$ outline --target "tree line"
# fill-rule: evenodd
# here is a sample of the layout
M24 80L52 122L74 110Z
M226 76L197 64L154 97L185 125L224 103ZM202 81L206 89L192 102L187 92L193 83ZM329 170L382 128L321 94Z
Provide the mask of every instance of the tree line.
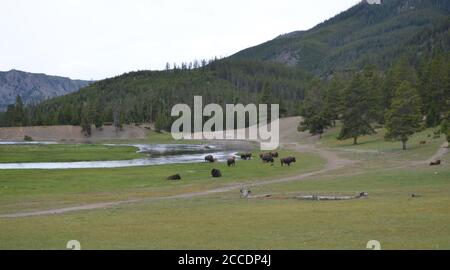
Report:
M113 125L119 130L124 124L153 122L157 130L169 130L174 119L170 117L171 106L183 102L193 107L193 96L198 95L203 97L204 103L216 103L223 106L228 103L280 104L280 116L303 115L303 120L299 125L299 130L308 131L312 134L321 135L328 128L335 125L338 120L342 122L342 128L338 137L342 140L352 138L356 145L360 136L375 133L375 126L384 126L387 130L386 139L402 141L405 149L409 136L426 127L436 127L448 136L450 97L450 57L448 53L439 53L417 64L409 62L406 58L402 58L385 71L368 64L363 70L336 73L327 78L314 77L299 69L287 67L279 64L247 60L234 60L224 59L201 62L192 66L184 64L179 68L175 66L165 71L137 71L97 82L75 93L59 97L37 104L24 105L19 96L14 104L10 105L5 113L0 113L0 126L52 125L80 125L86 135L90 135L92 127L99 128L106 124Z
M168 65L169 69L162 71L139 71L127 73L116 77L96 82L78 92L48 100L38 104L30 104L25 106L20 102L10 106L7 112L0 115L0 126L56 125L80 125L88 136L92 125L99 128L106 124L116 126L119 130L124 124L139 123L154 123L157 130L169 130L174 119L170 117L172 105L182 103L193 106L193 97L197 95L203 97L204 104L215 103L220 105L241 103L246 104L252 103L261 104L280 104L280 116L298 115L298 101L303 98L307 83L310 77L306 72L279 64L256 61L232 61L225 59L217 59L208 61L194 61L192 65L184 63L181 67Z
M442 132L449 140L450 94L450 55L446 53L439 53L415 66L403 58L392 65L385 73L373 66L367 66L361 71L351 74L334 74L330 80L325 82L317 80L313 81L306 93L300 113L303 117L303 121L299 125L299 130L304 131L308 130L311 134L320 135L328 128L335 125L337 120L342 121L342 127L338 136L338 140L353 139L353 143L357 145L359 137L375 133L375 126L384 126L387 131L385 135L386 140L402 141L403 149L406 149L406 144L411 135L427 127L435 127L437 132Z

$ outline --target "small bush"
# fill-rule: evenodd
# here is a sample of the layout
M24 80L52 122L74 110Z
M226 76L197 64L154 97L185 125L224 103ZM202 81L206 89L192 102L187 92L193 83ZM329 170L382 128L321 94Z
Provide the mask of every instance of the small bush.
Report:
M25 135L23 140L26 141L33 141L33 138L31 136Z

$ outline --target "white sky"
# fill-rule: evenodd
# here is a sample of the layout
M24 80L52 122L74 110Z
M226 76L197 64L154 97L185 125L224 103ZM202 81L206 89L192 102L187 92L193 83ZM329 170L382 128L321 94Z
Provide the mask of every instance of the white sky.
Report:
M264 42L284 33L300 30L306 30L361 1L359 0L203 0L35 0L0 0L0 70L4 71L13 69L71 77L77 79L100 79L117 75L133 70L150 69L163 69L166 62L177 64L203 58L207 59L217 56L228 56L241 50Z

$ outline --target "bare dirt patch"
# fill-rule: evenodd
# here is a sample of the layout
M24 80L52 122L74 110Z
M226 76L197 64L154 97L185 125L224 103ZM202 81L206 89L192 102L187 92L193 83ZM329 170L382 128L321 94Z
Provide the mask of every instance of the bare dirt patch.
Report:
M63 125L58 126L43 126L21 127L16 127L0 128L0 140L9 141L22 141L25 136L30 136L33 140L42 141L56 141L79 142L89 142L101 140L118 139L143 139L147 137L150 131L150 130L142 126L128 125L124 126L122 130L118 131L112 126L105 126L99 129L93 128L92 131L92 135L89 137L84 136L79 126Z

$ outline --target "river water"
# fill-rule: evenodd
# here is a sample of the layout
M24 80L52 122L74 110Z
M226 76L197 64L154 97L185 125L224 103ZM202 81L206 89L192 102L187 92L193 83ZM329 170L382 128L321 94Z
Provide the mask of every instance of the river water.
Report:
M236 154L239 150L234 150L226 149L220 146L206 145L163 144L104 144L108 146L133 146L138 148L138 152L148 156L139 159L129 160L105 161L68 162L54 162L22 163L0 163L0 169L75 169L98 168L112 168L131 167L157 165L170 164L196 163L205 161L204 158L207 155L212 155L220 161L225 161L228 157ZM55 142L0 142L0 145L43 144L55 144Z

